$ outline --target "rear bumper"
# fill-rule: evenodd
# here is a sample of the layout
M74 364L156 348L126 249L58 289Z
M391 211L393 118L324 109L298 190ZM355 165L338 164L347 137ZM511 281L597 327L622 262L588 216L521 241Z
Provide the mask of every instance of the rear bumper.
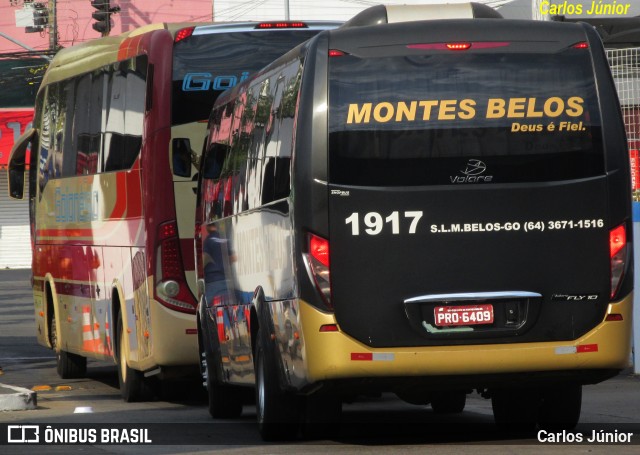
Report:
M166 367L177 366L190 366L197 365L199 361L198 356L196 324L196 314L186 314L168 309L153 299L150 306L151 326L151 353L152 365L146 364L141 367L145 370L158 366Z
M300 320L304 337L304 354L308 384L327 381L367 378L404 378L410 381L419 377L480 378L510 377L510 381L519 374L537 372L544 376L561 376L568 380L590 383L598 382L629 366L630 361L633 293L621 301L608 305L607 314L621 314L623 321L604 321L580 338L572 341L480 345L391 348L370 348L342 332L319 332L320 325L336 323L334 315L321 312L305 302L300 302ZM584 374L591 371L595 374Z

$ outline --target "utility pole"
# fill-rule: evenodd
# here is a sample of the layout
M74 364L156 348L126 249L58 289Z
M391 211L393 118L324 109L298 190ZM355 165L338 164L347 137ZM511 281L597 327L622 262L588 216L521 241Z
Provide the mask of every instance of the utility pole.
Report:
M49 45L50 51L55 52L58 48L58 39L57 16L57 7L56 0L48 0L49 18Z
M284 0L285 14L285 20L289 21L290 19L289 1L290 0Z
M25 27L25 33L44 33L48 28L49 38L49 51L55 53L58 49L58 36L56 0L50 0L38 2L24 0L23 9L16 12L16 25ZM20 19L18 19L18 12L21 12Z

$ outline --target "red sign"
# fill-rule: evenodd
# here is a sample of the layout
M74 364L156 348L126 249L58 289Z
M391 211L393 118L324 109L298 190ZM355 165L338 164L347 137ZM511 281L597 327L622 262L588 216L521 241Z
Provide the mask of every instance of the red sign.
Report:
M0 109L0 167L7 167L10 152L17 138L25 132L32 122L34 113L32 108L9 108L5 109Z

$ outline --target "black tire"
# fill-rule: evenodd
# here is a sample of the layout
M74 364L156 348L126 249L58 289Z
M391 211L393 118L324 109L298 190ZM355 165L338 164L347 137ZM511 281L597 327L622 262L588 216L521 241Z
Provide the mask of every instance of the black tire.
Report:
M61 379L71 379L82 378L86 376L87 364L87 358L75 354L60 350L57 354L57 372Z
M276 358L273 352L272 344L268 340L263 327L258 329L255 357L256 394L256 410L259 432L264 441L289 440L294 439L298 432L298 408L297 397L281 390L279 385Z
M434 412L438 414L454 414L463 412L466 404L466 397L467 395L465 391L448 391L446 392L441 392L433 396L431 400L431 406Z
M202 352L201 357L203 378L207 391L209 412L212 418L217 419L229 419L241 417L243 407L242 396L239 389L235 387L222 385L217 380L215 368L215 361L212 354Z
M154 395L153 389L151 386L150 381L146 379L141 371L133 370L127 365L126 358L126 351L124 348L125 342L122 317L118 313L117 332L117 358L119 386L123 400L127 402L133 402L148 401L152 399Z
M542 399L538 421L540 428L553 431L570 430L574 429L578 423L581 411L582 393L582 385L567 385L544 389L541 393Z
M540 402L539 395L536 390L523 389L519 390L494 390L491 392L492 396L492 406L496 425L502 430L510 433L527 434L534 432L536 427Z
M342 402L340 398L331 396L319 395L306 396L302 404L301 415L301 425L302 437L309 440L320 439L334 439L339 435L342 410Z
M71 353L58 348L57 324L56 323L55 313L52 312L49 329L50 342L52 347L56 353L57 372L60 378L65 379L72 379L86 377L87 361L86 357Z

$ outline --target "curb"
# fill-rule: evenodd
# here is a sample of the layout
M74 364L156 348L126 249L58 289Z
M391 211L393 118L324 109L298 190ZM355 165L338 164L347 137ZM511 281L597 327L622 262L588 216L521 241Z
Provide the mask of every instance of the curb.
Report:
M32 410L37 408L37 393L31 390L23 388L0 383L0 411Z

